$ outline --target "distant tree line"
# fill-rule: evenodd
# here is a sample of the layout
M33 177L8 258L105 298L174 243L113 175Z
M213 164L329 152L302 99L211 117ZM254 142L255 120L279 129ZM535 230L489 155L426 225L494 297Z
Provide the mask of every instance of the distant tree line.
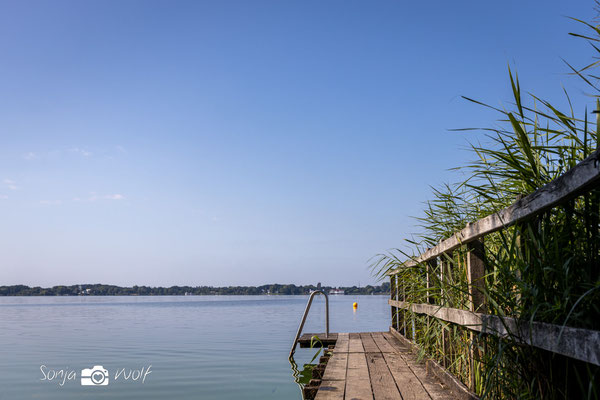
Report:
M317 290L317 285L273 284L258 286L234 286L222 287L200 286L195 287L189 286L154 287L144 286L122 287L113 285L97 284L81 284L83 285L55 286L49 288L31 287L24 285L0 286L0 296L75 296L82 295L103 296L130 295L149 296L172 295L261 295L269 294L276 295L304 295L309 294L311 290ZM338 287L348 295L389 294L390 285L388 281L379 286L368 285L363 287ZM327 293L334 287L323 286L319 288Z

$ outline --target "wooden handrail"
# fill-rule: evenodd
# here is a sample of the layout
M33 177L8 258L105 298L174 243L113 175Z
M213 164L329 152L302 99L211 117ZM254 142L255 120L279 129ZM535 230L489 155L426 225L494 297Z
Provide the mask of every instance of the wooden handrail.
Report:
M584 160L562 175L531 194L517 201L510 206L468 225L460 231L455 233L449 238L442 241L413 260L409 260L401 267L388 271L387 275L395 275L404 267L413 267L458 248L462 245L478 239L486 235L524 220L579 195L600 181L600 150L596 150Z
M525 322L508 317L503 317L464 310L428 304L414 304L402 301L389 300L389 304L394 307L420 314L428 315L444 321L456 324L471 330L501 337L505 337L509 335L520 342L539 348L596 365L600 365L600 331L569 327L559 325L533 321Z

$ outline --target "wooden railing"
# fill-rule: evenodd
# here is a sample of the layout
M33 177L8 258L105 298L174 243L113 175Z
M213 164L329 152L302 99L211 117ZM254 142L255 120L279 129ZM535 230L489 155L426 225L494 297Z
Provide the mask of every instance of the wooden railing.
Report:
M399 267L388 272L391 282L392 328L409 339L413 339L415 334L414 329L403 316L406 311L424 315L461 326L473 332L480 332L501 337L510 336L522 343L596 365L600 365L600 331L576 328L539 322L523 321L511 318L487 314L484 292L484 278L486 271L483 241L484 236L499 230L522 222L598 187L600 183L600 150L596 150L588 157L563 175L531 194L515 202L511 206L468 225L437 245ZM441 262L440 275L450 264L444 261L450 259L453 251L466 246L467 281L469 296L469 310L433 305L429 300L429 275L427 279L427 304L417 304L406 301L405 288L398 275L403 269L423 265L429 270ZM473 353L469 364L473 365Z

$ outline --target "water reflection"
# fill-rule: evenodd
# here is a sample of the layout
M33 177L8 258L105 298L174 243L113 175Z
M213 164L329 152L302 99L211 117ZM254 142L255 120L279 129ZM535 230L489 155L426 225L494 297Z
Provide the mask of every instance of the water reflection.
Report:
M292 355L289 359L295 383L298 385L302 398L304 398L303 393L303 388L309 383L312 378L312 371L316 364L304 364L302 370L299 370L298 366Z
M324 347L320 347L315 354L310 362L302 366L302 370L299 369L294 356L290 356L288 359L292 368L292 374L294 377L294 381L300 390L303 400L304 398L304 387L308 385L313 377L313 370L318 364L313 364L314 360L318 358L321 351Z

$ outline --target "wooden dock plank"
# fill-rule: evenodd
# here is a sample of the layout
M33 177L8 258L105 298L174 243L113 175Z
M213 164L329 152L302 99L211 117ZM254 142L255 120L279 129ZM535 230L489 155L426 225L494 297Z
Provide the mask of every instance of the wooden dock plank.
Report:
M367 353L366 355L372 390L375 400L403 400L394 379L382 354L378 352L373 353Z
M323 375L323 380L346 380L346 374L348 358L348 353L339 352L335 352L329 360L326 367L324 377Z
M391 333L387 332L383 332L382 335L387 341L389 345L393 347L396 354L397 353L402 354L406 354L411 352L409 348L408 348L393 336Z
M372 332L371 335L374 341L377 345L380 351L384 353L390 353L395 352L395 350L393 346L387 341L382 332Z
M361 338L359 333L350 333L349 340L349 352L357 352L364 353L364 349Z
M299 342L301 348L309 348L311 343L311 339L313 336L317 336L325 348L326 347L332 344L336 344L338 333L330 333L327 339L325 333L304 333L298 340L298 344Z
M339 333L337 343L336 341L334 352L346 352L346 354L349 350L349 333Z
M341 380L323 380L316 395L315 400L344 400L345 388L345 381Z
M365 354L364 352L350 352L348 355L348 362L346 378L345 395L345 399L360 400L373 400L373 393L371 387L370 377ZM350 338L352 346L352 334Z
M404 345L390 333L386 332L384 336L393 347L397 349L397 354L403 359L405 363L412 372L412 373L421 383L430 397L435 400L440 400L448 398L452 393L443 387L440 382L428 375L425 367L422 363L418 361L416 357L409 348Z
M323 400L437 400L458 398L456 394L443 385L433 376L428 374L423 363L419 361L413 353L408 342L401 341L389 332L371 332L369 333L340 333L335 336L337 340L332 355L327 364L323 378L316 399Z
M425 388L406 363L406 362L399 353L382 353L385 360L404 400L410 400L431 399L431 398Z
M363 346L365 352L369 353L376 352L380 352L379 348L374 341L370 333L360 333L360 338L362 342Z

